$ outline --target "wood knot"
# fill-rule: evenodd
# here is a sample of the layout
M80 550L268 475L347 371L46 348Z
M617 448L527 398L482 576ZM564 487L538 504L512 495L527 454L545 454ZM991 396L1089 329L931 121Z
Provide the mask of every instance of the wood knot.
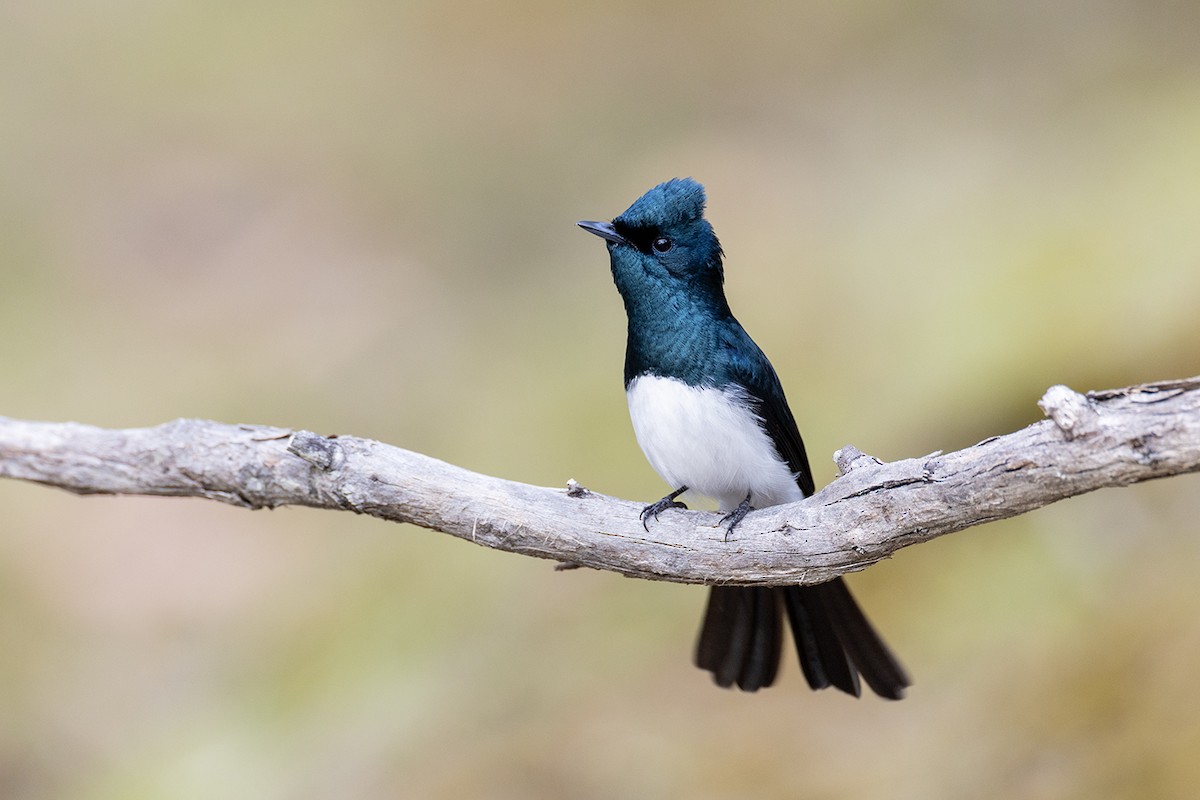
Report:
M298 431L292 435L287 450L321 470L326 472L340 468L346 459L344 449L332 438L326 437L307 431Z
M1048 389L1038 404L1047 417L1061 430L1065 438L1069 441L1093 431L1098 427L1098 414L1087 398L1063 385L1055 385Z
M835 452L833 459L841 475L846 475L853 470L866 466L882 464L880 460L863 452L853 445L847 445Z

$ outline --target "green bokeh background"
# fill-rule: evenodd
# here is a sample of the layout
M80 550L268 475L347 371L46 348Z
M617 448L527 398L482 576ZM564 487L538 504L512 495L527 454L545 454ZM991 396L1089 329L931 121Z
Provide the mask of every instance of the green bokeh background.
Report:
M690 174L708 185L711 217L725 245L730 303L778 367L822 484L834 476L830 453L849 442L884 460L958 448L1038 419L1036 401L1049 384L1101 389L1200 372L1200 4L1182 2L668 3L311 3L112 0L0 6L0 414L133 427L189 416L369 436L510 479L561 487L570 477L603 492L650 501L664 493L629 431L621 383L624 319L600 243L573 227L578 218L611 218L658 180ZM0 483L0 796L7 798L931 798L1191 797L1200 781L1200 605L1197 483L1191 476L1085 497L906 551L851 582L916 679L902 704L808 692L791 655L777 688L751 696L718 690L688 662L704 594L487 551L436 533L342 514L293 509L254 513L189 499L77 498L29 484Z

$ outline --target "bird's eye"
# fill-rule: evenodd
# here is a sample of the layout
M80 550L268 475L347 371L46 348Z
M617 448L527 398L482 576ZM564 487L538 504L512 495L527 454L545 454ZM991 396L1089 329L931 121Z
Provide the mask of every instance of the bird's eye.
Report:
M653 241L652 246L654 250L660 253L664 253L672 249L673 243L671 239L664 237L660 237Z

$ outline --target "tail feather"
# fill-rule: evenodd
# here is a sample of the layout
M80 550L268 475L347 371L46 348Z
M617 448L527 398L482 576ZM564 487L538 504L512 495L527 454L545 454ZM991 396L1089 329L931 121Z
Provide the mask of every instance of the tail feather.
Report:
M711 590L697 651L696 661L699 666L712 672L716 683L724 688L731 687L741 674L742 663L748 648L750 630L754 622L752 610L749 605L749 596L728 591L728 587L717 587Z
M912 683L903 667L867 619L841 578L827 583L803 588L810 593L821 612L832 624L848 656L861 673L863 678L877 695L889 699L901 699L904 695L904 689Z
M811 587L794 586L777 590L784 598L802 669L811 688L821 689L833 686L857 698L861 692L858 673L847 652L835 626L834 621L815 600Z
M696 665L713 673L716 684L727 688L735 684L741 689L752 692L773 684L777 673L782 646L782 625L775 590L759 587L732 587L716 586L711 591L696 653Z
M859 673L874 692L887 699L900 699L910 682L903 668L867 620L841 578L821 585L776 588L719 586L712 588L696 652L696 665L713 673L717 685L752 691L772 685L776 677L782 649L782 617L787 614L804 675L813 690L833 686L856 697L860 695Z
M752 691L771 685L775 679L780 661L783 634L777 599L770 589L759 588L753 595L754 611L754 636L742 669L739 684L743 690Z

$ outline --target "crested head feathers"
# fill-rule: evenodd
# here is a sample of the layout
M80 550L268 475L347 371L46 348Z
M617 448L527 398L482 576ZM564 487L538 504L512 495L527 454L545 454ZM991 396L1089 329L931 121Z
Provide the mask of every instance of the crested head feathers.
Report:
M690 178L675 178L662 183L649 190L616 219L613 223L635 228L653 228L664 229L702 218L706 202L705 190L701 184Z

